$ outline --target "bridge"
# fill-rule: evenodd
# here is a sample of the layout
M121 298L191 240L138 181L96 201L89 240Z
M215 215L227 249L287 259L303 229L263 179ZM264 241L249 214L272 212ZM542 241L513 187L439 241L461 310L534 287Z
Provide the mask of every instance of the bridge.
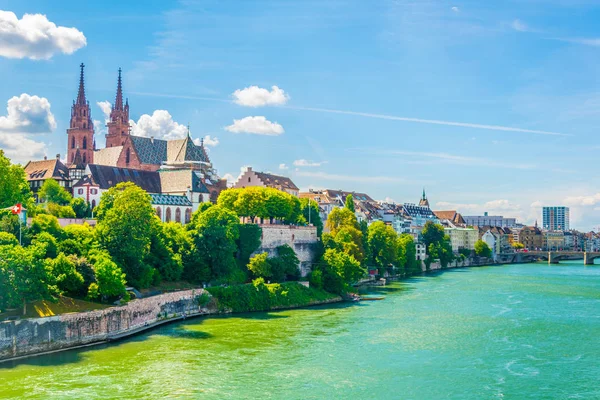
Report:
M563 260L579 260L583 259L585 265L593 265L596 258L600 258L600 252L563 251L530 251L526 252L504 253L498 255L498 261L506 263L517 263L538 261L543 260L547 260L549 264L556 264Z

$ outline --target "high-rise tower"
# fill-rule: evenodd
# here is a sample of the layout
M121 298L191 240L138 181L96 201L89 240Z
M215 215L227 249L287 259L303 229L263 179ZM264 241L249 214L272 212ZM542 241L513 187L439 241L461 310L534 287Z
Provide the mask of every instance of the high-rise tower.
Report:
M82 62L81 66L79 87L77 98L72 107L70 126L67 130L68 139L67 150L67 164L71 165L75 160L84 164L93 163L94 145L94 130L90 110L89 102L86 100L84 82L84 65Z
M121 70L119 67L116 98L111 110L110 116L110 120L107 124L108 130L106 137L106 147L122 146L129 135L129 107L127 98L124 105L123 102Z

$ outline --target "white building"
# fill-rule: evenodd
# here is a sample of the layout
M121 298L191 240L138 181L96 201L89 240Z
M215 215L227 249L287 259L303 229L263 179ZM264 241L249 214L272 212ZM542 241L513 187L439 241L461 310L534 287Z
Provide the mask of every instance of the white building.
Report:
M478 240L479 234L477 230L470 228L446 227L445 226L444 231L450 238L453 252L457 253L461 249L474 250L475 244Z
M482 236L481 240L485 242L490 248L492 251L492 257L496 262L497 254L497 250L498 242L497 237L493 234L491 230L487 230Z

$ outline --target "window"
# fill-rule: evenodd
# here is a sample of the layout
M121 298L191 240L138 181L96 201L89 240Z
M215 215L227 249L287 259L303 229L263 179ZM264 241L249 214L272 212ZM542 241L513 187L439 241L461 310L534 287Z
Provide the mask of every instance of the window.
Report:
M74 149L75 147L75 139L76 138L72 137L71 148Z
M175 221L179 223L181 223L181 211L179 207L177 209L176 207L175 216Z
M94 200L96 199L92 200L91 204L91 208L94 209L96 206L96 200Z
M86 129L87 126L86 123L83 123L83 129Z
M90 193L94 195L97 194L98 190L97 192L97 189L92 189L91 188Z
M130 162L130 151L129 147L126 151L126 161L125 159L126 164L129 164Z
M87 149L87 139L85 136L83 139L83 149ZM85 126L84 127L85 129Z
M171 211L170 207L167 207L166 214L166 220L164 221L169 222L171 221Z
M251 177L248 177L248 182L251 182Z
M86 116L86 112L87 111L83 110L83 116Z
M190 222L191 220L192 210L191 208L187 208L185 212L185 222L186 224Z
M84 153L83 156L83 163L85 164L87 162L86 157L86 153Z
M78 194L81 194L79 195L83 194L83 189L81 188L79 189L78 190Z
M159 208L158 206L156 209L156 214L162 222L161 210L160 206Z

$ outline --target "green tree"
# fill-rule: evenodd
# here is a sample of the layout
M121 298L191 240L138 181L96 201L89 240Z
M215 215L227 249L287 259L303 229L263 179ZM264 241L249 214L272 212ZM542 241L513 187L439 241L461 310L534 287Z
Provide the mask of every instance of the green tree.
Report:
M54 259L48 259L46 263L50 274L52 275L59 290L70 296L77 295L81 290L84 284L84 278L77 270L76 265L72 258L68 257L65 254L61 253Z
M18 203L22 204L27 209L31 208L33 204L33 198L26 177L24 170L20 165L13 165L8 158L4 155L4 151L0 148L0 209L10 207Z
M254 222L257 216L263 218L267 217L268 215L266 208L265 188L255 187L249 187L237 192L237 198L234 203L234 207L232 211L236 212L239 217L249 217L252 222ZM225 201L228 201L227 196Z
M480 239L475 244L475 252L477 256L482 257L490 258L492 255L492 251L488 244L484 241Z
M323 257L323 260L331 271L340 277L341 281L346 285L356 282L359 279L366 273L365 269L361 267L360 263L352 256L334 249L327 249Z
M132 183L128 182L118 184L103 194L98 209L99 222L95 231L97 239L101 246L109 252L114 262L125 272L128 283L141 288L148 287L151 283L153 276L153 272L151 268L146 262L152 243L152 236L155 231L155 225L158 221L152 208L150 196L143 190Z
M35 236L32 242L32 245L37 246L43 258L53 258L57 257L58 253L58 242L56 238L47 232L42 232Z
M46 232L58 239L63 238L63 231L58 222L57 218L54 216L46 214L40 214L35 216L32 220L31 225L29 229L29 233L33 236L35 236L42 232Z
M63 206L56 203L50 202L46 204L46 209L47 213L54 216L58 218L75 218L76 215L73 209L70 205L65 205Z
M12 234L7 232L1 232L0 230L0 246L8 245L15 246L19 244L18 240L15 235Z
M63 228L63 235L66 238L58 243L59 251L69 255L86 256L90 250L98 246L93 230L89 224L86 223L82 224L74 224L68 225Z
M297 280L300 276L299 266L300 262L293 248L286 244L276 247L276 256L267 260L270 266L272 282L283 282L287 280Z
M441 243L444 239L445 233L444 228L441 224L437 224L431 221L427 221L421 233L423 240L428 250L431 244L436 244Z
M103 251L93 251L90 255L90 260L92 263L95 274L96 282L91 284L88 290L88 297L94 299L96 295L100 295L105 299L117 297L125 294L126 275L118 265L112 261L110 255Z
M270 278L272 275L271 267L268 261L268 253L264 252L251 257L248 266L248 270L252 273L254 277L259 278Z
M409 234L403 234L398 237L398 263L404 268L404 273L410 276L413 275L419 274L422 272L421 265L420 261L416 259L416 246L413 237Z
M154 268L153 277L153 284L159 284L163 279L167 281L176 281L180 279L183 271L182 255L176 254L169 245L171 240L166 235L164 230L159 221L151 225L152 227L150 251L145 260L146 264Z
M382 269L386 268L397 261L397 255L398 251L397 246L397 235L393 228L381 221L377 221L368 226L368 245L371 252L372 260L373 264Z
M251 224L241 224L239 227L239 237L237 241L237 245L239 250L237 259L239 267L244 267L248 264L251 254L259 248L261 244L262 229L259 225Z
M355 206L353 196L352 194L348 194L346 197L345 202L345 208L349 210L353 213L355 213Z
M91 210L89 205L84 199L80 198L73 198L70 205L76 216L76 218L86 218L90 217L91 213Z
M361 229L353 212L346 208L334 208L329 215L326 224L330 231L333 236L337 235L337 231L343 227L353 227L357 229Z
M70 204L72 197L69 192L59 185L57 181L53 179L46 179L38 192L38 198L43 200L49 203L55 203L59 205L64 206Z

